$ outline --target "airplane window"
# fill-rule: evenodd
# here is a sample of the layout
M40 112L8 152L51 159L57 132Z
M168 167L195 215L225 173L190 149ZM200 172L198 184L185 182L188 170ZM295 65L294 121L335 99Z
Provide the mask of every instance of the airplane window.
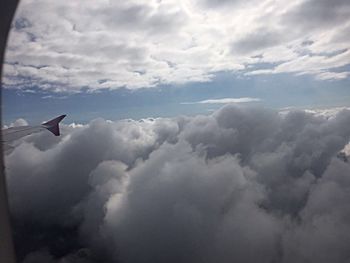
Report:
M122 262L247 262L275 263L304 262L349 262L350 256L350 124L350 2L343 0L330 1L320 0L277 1L267 0L191 0L69 1L21 0L11 24L2 67L2 143L7 189L7 197L0 181L3 212L8 201L16 261L21 263ZM3 250L11 254L11 239ZM11 13L9 8L3 11L9 17Z

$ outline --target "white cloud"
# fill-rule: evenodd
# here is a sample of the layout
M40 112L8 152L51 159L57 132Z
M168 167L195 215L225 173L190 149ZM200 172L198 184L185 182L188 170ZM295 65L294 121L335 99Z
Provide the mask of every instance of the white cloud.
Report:
M15 127L28 125L27 121L21 118L19 119L18 119L13 123L10 124L9 127Z
M338 0L329 5L328 1L269 1L191 1L187 0L177 1L101 1L97 4L91 0L71 3L40 0L25 0L20 3L12 29L7 50L3 81L6 87L23 88L33 86L58 92L62 91L77 92L84 88L89 90L126 88L133 89L155 86L161 84L211 81L217 71L245 72L250 75L249 65L263 62L280 64L268 71L255 70L252 74L289 72L293 73L306 73L314 75L319 79L339 79L349 77L347 72L331 73L332 69L349 64L349 51L334 56L328 52L338 52L349 49L350 39L343 36L349 31L350 13L350 4L346 1Z
M350 156L350 141L349 144L346 145L343 150L346 155L349 156Z
M330 118L301 111L291 111L282 117L276 112L261 108L242 108L232 105L228 105L208 116L182 117L141 121L126 120L115 122L97 119L85 125L62 125L62 137L55 137L46 132L31 135L20 141L11 154L5 155L9 194L19 261L26 263L69 262L196 262L263 262L333 262L346 263L349 258L350 223L349 218L350 164L336 155L348 145L350 137L350 111L345 109Z
M350 107L333 107L329 108L315 108L307 109L309 108L303 109L298 109L304 111L318 117L331 118L332 118L336 117L338 113L344 110L350 110ZM298 110L297 108L291 107L285 107L287 108L282 108L279 112L283 117L293 111Z
M350 74L350 72L321 72L315 77L318 79L323 80L327 80L332 79L330 80L346 79Z
M254 102L258 102L262 100L258 98L245 97L241 97L243 98L227 98L215 99L211 99L194 102L184 102L180 104L221 104L238 103L243 103Z

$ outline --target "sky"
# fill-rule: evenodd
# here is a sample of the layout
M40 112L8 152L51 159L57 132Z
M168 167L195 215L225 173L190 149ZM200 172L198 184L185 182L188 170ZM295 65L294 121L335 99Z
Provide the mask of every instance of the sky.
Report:
M350 258L350 36L350 2L346 0L279 0L216 0L62 1L22 0L13 22L5 58L3 84L3 123L11 127L39 123L62 114L68 114L60 125L61 136L53 136L47 129L9 143L11 147L4 154L9 201L17 260L21 263L173 263L203 262L282 263L348 263Z
M258 105L278 109L287 107L320 108L339 106L349 106L350 100L349 84L350 64L349 36L350 32L350 7L347 0L327 1L323 0L273 1L208 0L178 1L109 1L59 2L23 0L20 4L13 22L5 58L3 84L3 101L4 123L9 123L21 117L33 122L38 122L59 114L68 114L68 121L85 123L97 117L115 120L129 118L170 117L182 114L188 115L207 114L228 102L244 105Z

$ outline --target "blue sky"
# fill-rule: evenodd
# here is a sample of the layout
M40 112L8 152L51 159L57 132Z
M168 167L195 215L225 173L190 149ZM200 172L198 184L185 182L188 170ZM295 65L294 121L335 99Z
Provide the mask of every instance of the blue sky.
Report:
M179 115L207 114L223 105L223 103L202 103L206 100L227 99L243 105L258 105L278 109L286 107L312 108L317 107L350 106L349 78L350 72L350 6L348 1L301 0L291 3L287 1L239 1L184 0L180 1L102 1L97 5L95 1L84 1L84 5L72 3L54 3L43 0L25 0L20 3L12 28L5 60L3 84L3 106L4 122L9 123L21 117L31 122L39 122L58 114L68 113L67 122L86 122L98 117L114 120L127 118L168 117ZM249 98L252 102L239 103L243 98Z
M250 106L257 105L277 109L288 107L305 108L326 108L338 106L350 106L349 80L329 81L318 81L310 76L293 76L287 74L239 78L238 76L227 73L221 73L212 81L208 83L192 83L181 85L165 86L149 89L128 90L124 88L112 91L105 90L94 93L83 93L71 94L44 92L37 89L32 92L9 89L5 89L3 93L3 100L4 122L9 123L18 118L23 118L33 123L41 121L60 114L68 114L67 122L85 123L95 118L101 117L113 120L129 118L137 119L149 117L173 117L181 114L185 115L208 114L224 104L206 104L184 103L201 101L209 99L236 98L248 97L253 98L258 98L262 101L239 104Z

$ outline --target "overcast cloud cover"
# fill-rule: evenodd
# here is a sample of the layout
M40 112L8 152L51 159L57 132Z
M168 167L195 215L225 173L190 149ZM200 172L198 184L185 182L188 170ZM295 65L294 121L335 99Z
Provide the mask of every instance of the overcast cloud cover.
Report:
M350 166L346 156L339 154L350 141L350 111L346 109L330 116L296 111L282 114L262 108L244 108L228 105L208 116L149 119L139 121L127 120L115 122L97 119L85 125L62 125L62 137L54 137L48 132L34 134L17 142L15 149L6 156L6 167L18 258L23 263L120 262L287 262L350 262Z
M335 80L349 78L350 44L350 4L348 0L309 0L283 1L265 0L261 1L223 0L219 1L203 0L160 1L156 0L118 1L101 0L68 1L22 0L18 9L9 40L3 82L5 87L26 89L36 87L51 91L75 92L83 90L114 89L125 87L131 89L156 86L160 84L173 84L210 81L217 73L224 71L244 75L285 73L298 74L310 74L319 80Z

